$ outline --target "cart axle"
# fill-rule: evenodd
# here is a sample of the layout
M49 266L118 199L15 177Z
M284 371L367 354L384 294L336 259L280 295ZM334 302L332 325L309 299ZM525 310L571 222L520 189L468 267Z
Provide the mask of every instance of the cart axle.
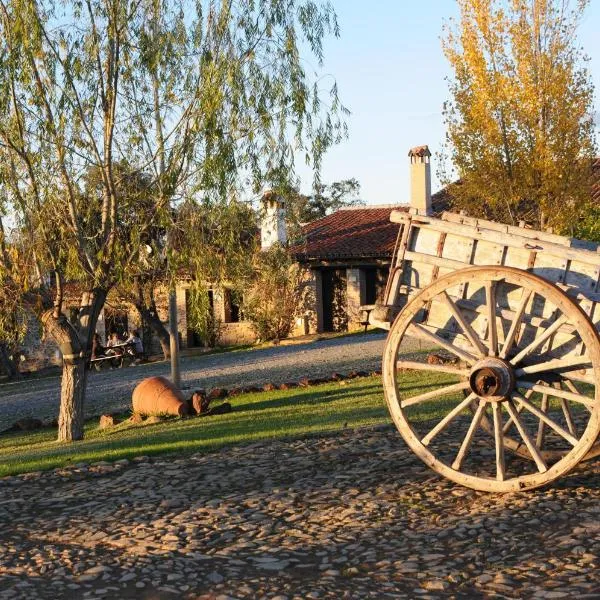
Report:
M472 392L484 400L492 402L500 402L508 400L515 387L515 380L514 369L507 361L493 357L487 357L476 363L471 372L469 381Z

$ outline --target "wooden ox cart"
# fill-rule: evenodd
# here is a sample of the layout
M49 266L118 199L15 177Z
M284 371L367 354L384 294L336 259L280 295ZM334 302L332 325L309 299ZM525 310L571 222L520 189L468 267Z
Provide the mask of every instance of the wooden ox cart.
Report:
M394 423L410 448L434 470L453 481L478 490L505 492L534 488L549 483L585 460L599 454L600 414L600 336L600 254L596 245L547 233L446 213L439 218L394 210L389 218L401 226L387 285L385 306L371 310L370 322L389 330L383 361L384 394ZM422 385L407 389L398 373L408 369L423 371Z

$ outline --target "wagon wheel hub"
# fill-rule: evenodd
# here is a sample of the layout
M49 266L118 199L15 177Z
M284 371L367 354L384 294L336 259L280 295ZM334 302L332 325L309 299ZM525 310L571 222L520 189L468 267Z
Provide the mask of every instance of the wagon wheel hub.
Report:
M470 387L473 393L486 401L493 402L502 402L508 400L515 387L515 379L514 370L508 362L498 358L490 357L478 361L473 367L469 379Z

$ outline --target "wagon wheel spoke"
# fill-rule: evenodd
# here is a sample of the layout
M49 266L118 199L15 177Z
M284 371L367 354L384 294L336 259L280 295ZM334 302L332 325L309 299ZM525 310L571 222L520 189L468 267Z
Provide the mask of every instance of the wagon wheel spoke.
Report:
M515 375L518 377L524 375L547 372L569 371L577 368L581 368L585 365L590 365L591 363L590 359L586 357L573 357L575 358L563 359L553 359L548 361L525 366L515 370Z
M480 340L477 334L472 327L466 320L462 312L461 311L445 290L443 291L442 297L450 310L453 316L462 329L472 346L478 356L484 356L488 354L488 350Z
M544 421L540 419L538 425L538 429L536 439L536 443L539 448L543 447L545 436L545 429L546 425ZM541 410L545 415L548 410L548 403L549 405L548 396L543 393L541 403ZM532 392L534 391L530 390Z
M594 406L594 400L582 394L572 392L541 384L536 384L527 381L517 380L517 387L529 389L553 397L561 398L579 403L587 406L591 408Z
M503 428L503 433L507 433L510 428L513 424L513 419L511 415L505 424ZM522 404L515 408L517 415L523 411L525 407ZM528 390L524 395L525 398L528 399L533 395L533 390Z
M421 439L421 443L425 446L428 446L434 438L436 436L448 427L454 419L458 417L461 412L467 408L476 397L476 394L471 394L466 398L453 409L427 434Z
M456 457L452 465L453 469L460 471L464 460L471 446L474 435L481 422L486 407L486 403L480 400L467 432Z
M578 436L576 426L573 419L570 407L567 400L561 398L561 407L567 424L568 430L570 434L576 437Z
M451 385L418 395L401 401L401 407L405 408L428 400L437 399L446 395L464 390L469 388L469 382L466 381Z
M505 359L507 358L508 354L512 348L518 332L528 303L533 294L532 290L523 289L522 296L503 346L502 350L500 354L500 358Z
M580 394L579 390L577 388L573 382L567 379L563 379L563 382L568 389L570 391L576 394ZM586 407L591 414L592 408L588 405L586 405Z
M409 326L407 334L409 335L423 339L441 347L445 349L466 362L472 364L476 362L476 357L452 344L446 340L425 328L424 326L418 323L413 323Z
M492 406L493 412L494 432L496 451L496 479L502 482L505 478L506 471L505 467L504 446L502 427L502 423L501 408L499 403L493 403Z
M563 315L550 326L527 346L509 361L512 365L516 365L525 357L534 351L553 335L558 331L558 329L568 321L567 315Z
M540 472L545 472L548 468L537 447L531 438L520 419L518 411L512 399L507 402L506 406L507 410L519 433L526 445Z
M488 327L488 341L489 347L488 354L491 356L498 356L498 337L496 313L496 281L486 281L485 284Z
M523 404L528 411L536 416L566 440L573 446L577 445L578 440L549 417L543 412L517 392L515 392L512 397L514 399Z

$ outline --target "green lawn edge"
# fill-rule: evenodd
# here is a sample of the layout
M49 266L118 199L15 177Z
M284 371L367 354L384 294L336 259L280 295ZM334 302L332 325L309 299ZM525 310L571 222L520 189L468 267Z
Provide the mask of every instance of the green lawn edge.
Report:
M86 423L84 440L70 444L61 444L55 441L56 429L5 434L0 437L0 477L59 468L77 464L130 459L138 456L187 455L199 452L210 452L234 445L248 444L278 439L296 439L317 434L333 433L348 428L356 428L391 423L385 403L380 377L364 377L339 383L334 382L312 387L240 395L230 399L234 409L231 413L217 416L167 420L154 424L123 422L109 429L100 430L97 418ZM455 382L452 376L408 371L400 374L402 389L410 395L417 395L443 383ZM429 419L440 416L442 408L438 403L427 403L416 418Z

